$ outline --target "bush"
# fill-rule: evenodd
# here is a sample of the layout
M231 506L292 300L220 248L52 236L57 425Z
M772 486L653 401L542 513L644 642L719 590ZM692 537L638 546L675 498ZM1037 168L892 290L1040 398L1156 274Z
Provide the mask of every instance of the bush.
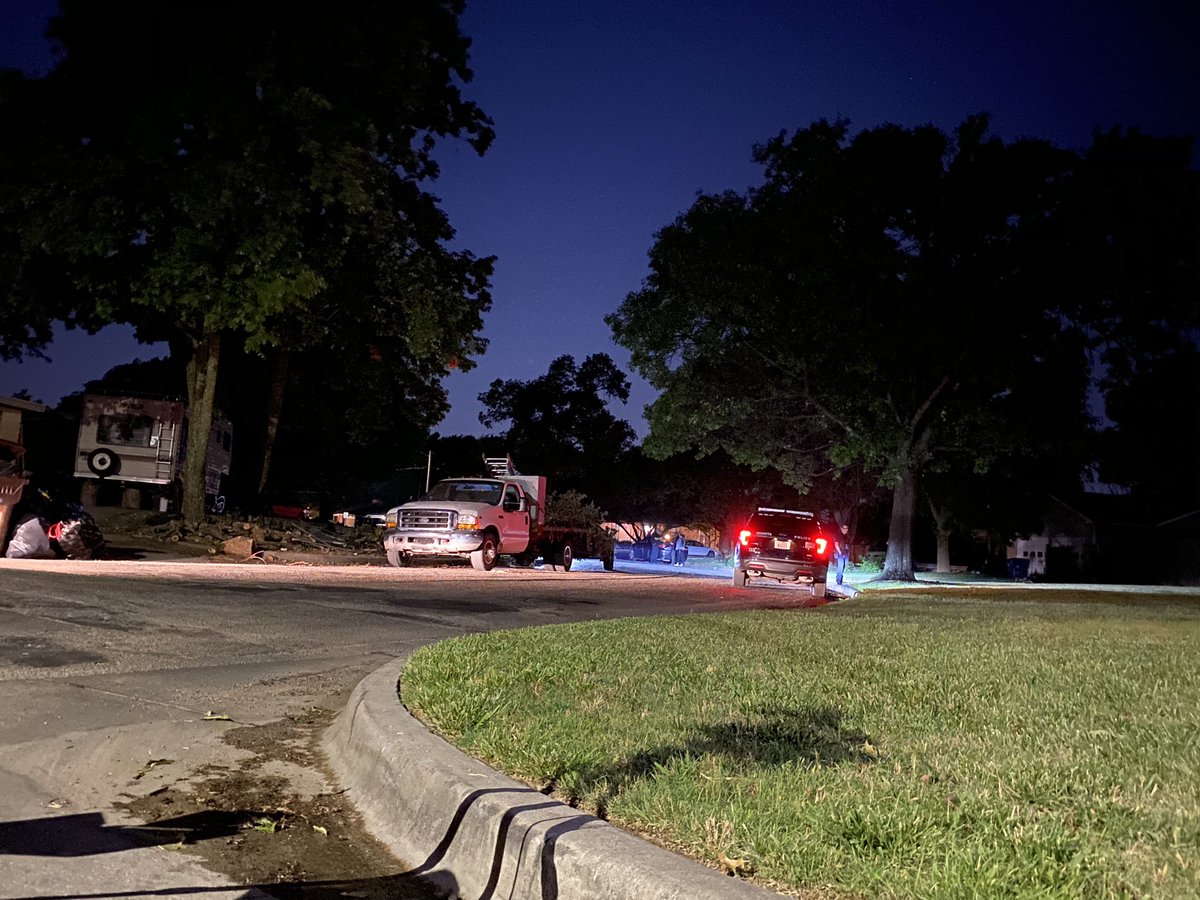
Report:
M570 490L552 496L545 509L545 524L588 529L591 534L598 556L611 558L614 548L613 536L601 526L606 519L606 513L589 500L586 495L576 491Z
M882 572L886 553L881 551L874 551L865 553L855 566L856 570L863 573L876 574Z

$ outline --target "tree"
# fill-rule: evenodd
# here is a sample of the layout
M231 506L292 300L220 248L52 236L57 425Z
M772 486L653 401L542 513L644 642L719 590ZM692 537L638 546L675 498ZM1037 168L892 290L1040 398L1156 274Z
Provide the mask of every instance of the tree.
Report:
M629 539L638 540L654 533L664 533L680 526L691 526L716 534L721 548L729 551L734 533L759 506L804 507L821 514L826 508L823 494L814 509L813 497L801 497L794 487L786 485L777 471L769 467L756 472L749 467L733 463L724 452L719 451L700 461L685 453L658 459L647 456L641 447L632 447L613 468L609 491L604 495L603 504L613 522L619 523Z
M1123 485L1161 512L1164 517L1189 512L1200 506L1200 399L1195 388L1200 384L1200 351L1193 347L1173 352L1142 366L1109 391L1105 413L1114 424L1102 434L1099 474L1102 481Z
M493 137L489 120L459 89L472 76L466 64L469 42L458 30L461 0L431 0L401 4L370 0L297 12L282 0L266 0L198 15L185 4L63 1L50 33L62 45L62 59L44 82L11 88L22 112L5 115L2 125L38 116L37 153L9 154L4 169L19 176L18 189L0 196L17 218L2 251L19 278L6 287L8 305L27 315L28 285L50 268L68 285L58 314L89 324L121 320L136 325L140 338L170 341L173 354L187 360L190 446L205 446L213 414L222 348L254 353L351 347L353 360L364 365L372 355L362 336L373 325L382 401L409 398L406 379L415 376L432 422L445 406L433 387L451 364L466 368L484 345L476 335L487 307L490 261L443 248L454 232L421 183L438 175L432 152L438 137L463 137L481 153ZM192 453L185 474L184 517L193 521L203 515L202 454ZM23 343L36 346L43 333L34 328Z
M428 451L431 455L425 459L431 466L431 480L436 481L445 478L483 476L490 474L485 464L485 459L504 457L507 451L503 438L495 435L478 436L472 435L442 435L434 434L429 443Z
M610 469L611 474L600 499L611 520L617 524L625 539L636 541L667 531L678 525L697 522L701 515L697 502L703 492L699 483L703 477L691 460L683 457L653 459L646 456L640 447L635 446L628 449Z
M549 473L558 490L576 489L601 502L611 489L613 468L636 437L629 423L616 418L607 407L608 400L628 400L630 383L606 353L589 355L579 366L571 355L560 356L551 363L546 374L530 381L495 379L479 399L485 408L479 419L488 429L508 423L503 437L507 451L522 469Z
M716 452L698 463L681 454L671 459L673 470L688 479L682 492L691 499L690 516L685 523L700 525L718 534L718 546L725 553L731 552L739 530L759 507L803 508L823 517L824 510L815 503L813 495L802 496L795 488L785 484L777 471L769 467L756 472L748 466L734 464L724 452Z
M1085 257L1103 253L1096 238L1075 226L1084 160L1036 139L1006 144L987 134L985 117L969 118L951 137L930 126L909 129L885 125L850 137L847 122L822 122L756 147L755 158L765 169L763 185L747 192L706 195L655 237L647 280L608 320L618 342L632 352L634 366L663 393L651 408L647 450L662 456L694 447L702 455L724 448L737 463L777 467L789 483L804 491L824 466L862 464L893 492L884 578L912 579L912 533L920 475L943 466L985 473L1001 458L1057 453L1087 432L1088 324L1102 318L1100 305L1065 288ZM1177 292L1179 285L1129 275L1125 286ZM1162 183L1180 186L1178 167L1162 173ZM1179 258L1168 251L1154 260L1168 267ZM1148 206L1163 200L1162 188L1145 195ZM1175 294L1160 298L1163 310L1178 306ZM1130 294L1105 308L1129 309Z

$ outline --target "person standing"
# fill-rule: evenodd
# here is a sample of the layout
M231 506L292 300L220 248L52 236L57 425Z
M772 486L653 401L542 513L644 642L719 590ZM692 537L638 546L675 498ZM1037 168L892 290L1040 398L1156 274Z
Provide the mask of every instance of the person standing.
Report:
M846 566L850 559L851 553L850 540L848 534L849 528L847 524L841 524L835 534L835 580L837 585L842 585Z
M678 532L674 544L674 560L673 565L680 567L684 566L688 554L685 536L682 532Z

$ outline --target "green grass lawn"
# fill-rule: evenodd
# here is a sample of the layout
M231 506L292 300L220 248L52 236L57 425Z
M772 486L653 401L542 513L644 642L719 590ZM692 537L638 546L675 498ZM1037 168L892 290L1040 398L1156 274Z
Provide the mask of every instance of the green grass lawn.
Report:
M449 740L507 773L710 864L744 859L754 878L781 891L832 897L1200 897L1200 599L1138 595L958 590L869 594L820 608L606 621L471 636L426 647L411 659L402 678L402 698L409 708Z

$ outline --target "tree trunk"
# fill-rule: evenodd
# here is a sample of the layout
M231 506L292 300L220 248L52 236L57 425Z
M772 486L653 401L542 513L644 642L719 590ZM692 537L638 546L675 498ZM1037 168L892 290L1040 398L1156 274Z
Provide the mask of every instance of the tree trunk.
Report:
M278 433L289 370L289 351L281 347L276 358L269 396L261 464L257 490L260 497L265 490L269 476L273 450Z
M949 526L949 513L947 509L939 506L931 499L929 505L935 524L935 530L937 545L937 556L936 573L941 574L948 574L950 570L950 549L949 542L951 532Z
M189 402L187 440L187 454L183 471L183 516L186 523L197 524L204 518L206 505L205 464L214 415L221 337L219 332L212 332L193 345L193 354L187 365L188 395Z
M889 529L888 545L881 580L914 581L912 555L912 539L915 514L916 486L917 476L912 467L904 467L893 490L893 504Z

